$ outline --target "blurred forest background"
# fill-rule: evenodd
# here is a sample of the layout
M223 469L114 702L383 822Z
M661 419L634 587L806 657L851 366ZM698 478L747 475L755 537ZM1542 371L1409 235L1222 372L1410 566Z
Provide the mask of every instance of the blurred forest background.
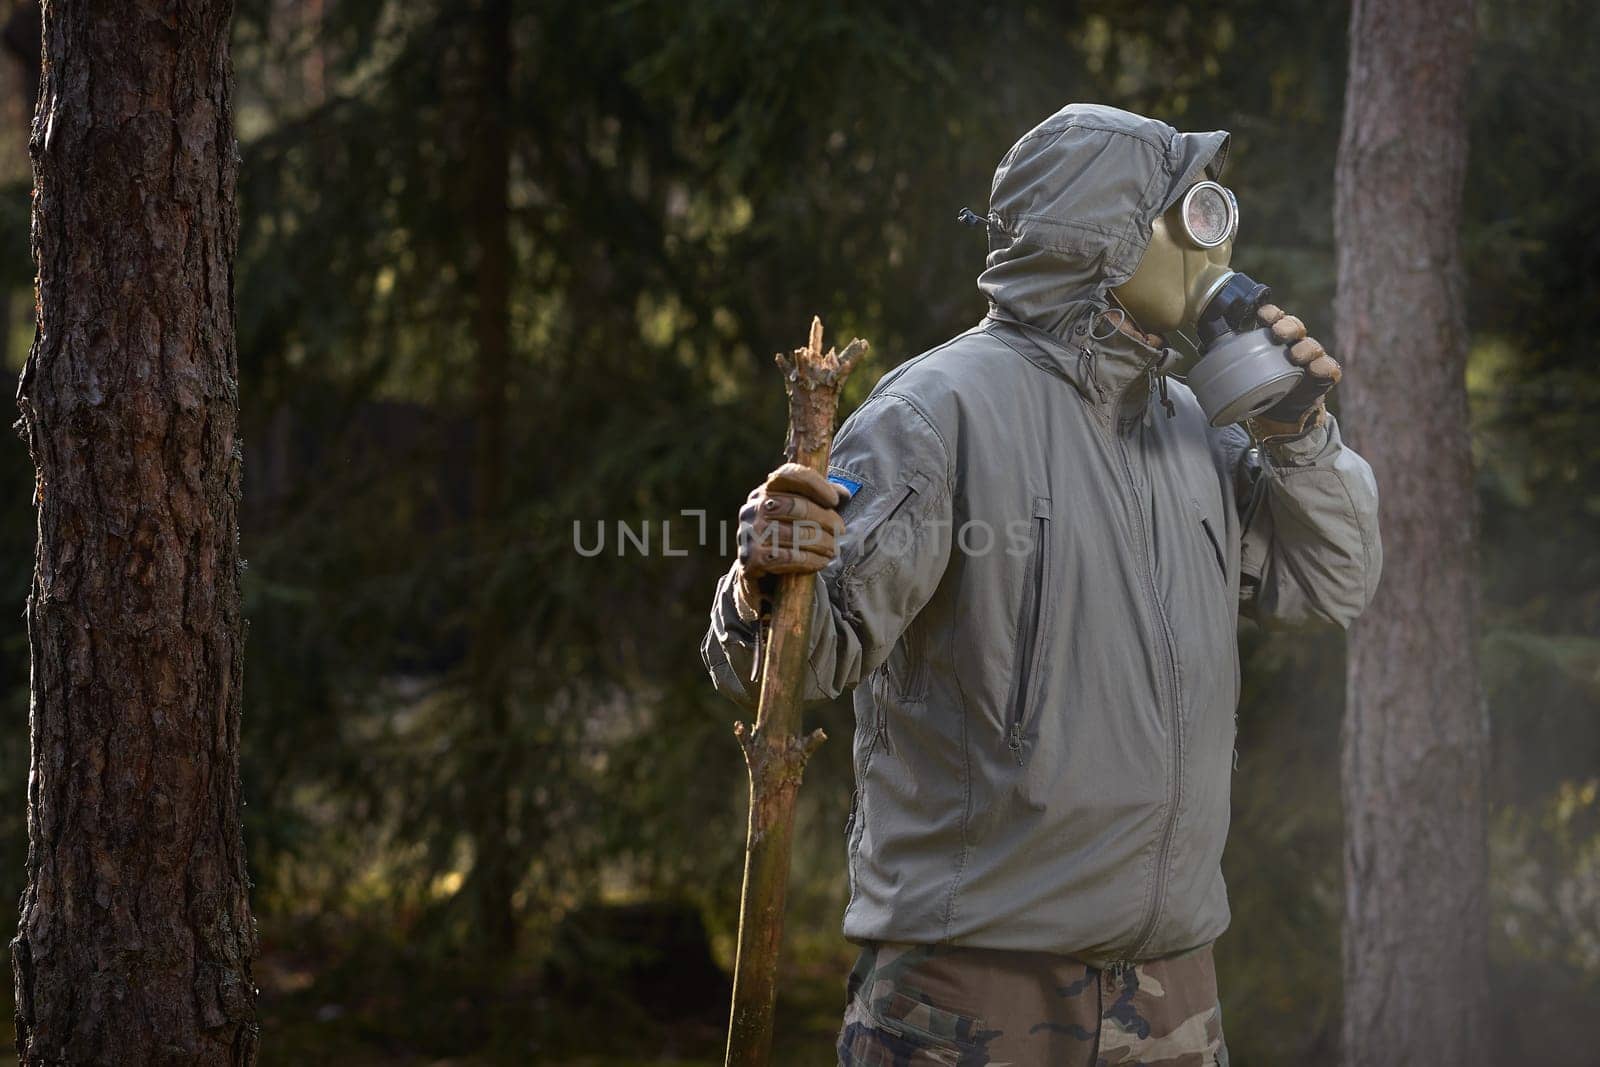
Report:
M1345 69L1347 7L1305 0L1031 4L601 0L595 3L418 0L240 0L234 26L242 222L237 287L246 477L245 821L262 941L263 1064L719 1063L745 820L745 767L696 654L715 577L729 562L716 530L780 454L785 407L770 353L799 343L814 311L836 336L869 336L877 354L846 397L850 408L879 373L977 321L983 236L953 221L961 205L984 209L992 167L1018 135L1069 100L1096 100L1235 135L1228 176L1244 210L1236 261L1327 338L1333 285L1332 190ZM1600 324L1600 6L1479 0L1466 220L1473 413L1482 513L1483 669L1493 736L1492 892L1497 1044L1518 1062L1581 1063L1600 1038L1600 433L1600 381L1591 364ZM1234 828L1225 860L1236 920L1217 947L1229 1041L1238 1065L1333 1063L1339 1014L1341 642L1247 631ZM814 711L829 734L803 789L778 1047L783 1064L829 1064L852 948L840 938L850 710L843 704ZM11 930L23 873L29 655L22 611L33 555L32 467L21 440L0 452L0 687L0 928ZM0 358L15 375L32 337L27 131L38 39L31 5L0 2L6 45L0 129ZM654 552L617 555L616 521L651 525ZM605 522L608 551L589 559L574 550L575 522L589 545ZM687 556L661 554L664 520Z

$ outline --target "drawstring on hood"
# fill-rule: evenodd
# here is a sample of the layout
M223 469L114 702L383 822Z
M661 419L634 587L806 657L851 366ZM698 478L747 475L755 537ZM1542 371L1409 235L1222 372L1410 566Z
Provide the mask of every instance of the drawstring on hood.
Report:
M1160 401L1169 419L1175 417L1176 411L1174 403L1170 398L1168 390L1168 379L1166 373L1159 373L1159 367L1156 376Z
M989 223L988 219L977 214L968 207L963 207L957 215L957 221L974 228L981 226L987 227Z

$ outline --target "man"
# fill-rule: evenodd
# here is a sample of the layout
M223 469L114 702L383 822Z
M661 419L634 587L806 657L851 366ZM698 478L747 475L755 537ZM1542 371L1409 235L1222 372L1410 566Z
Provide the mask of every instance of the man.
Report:
M1070 105L1023 137L1000 164L992 186L987 267L977 281L990 310L979 326L889 372L840 431L828 480L789 464L774 472L741 511L741 557L719 586L703 654L719 690L750 704L761 605L771 574L817 572L807 696L822 700L854 688L856 796L848 836L850 892L843 933L861 945L838 1047L840 1063L1205 1064L1226 1062L1210 946L1230 919L1220 864L1226 834L1239 676L1235 617L1347 626L1372 599L1381 566L1375 482L1322 404L1340 369L1294 318L1266 305L1260 315L1305 373L1292 393L1246 427L1211 428L1189 388L1164 374L1175 355L1136 320L1152 289L1153 233L1167 234L1185 193L1220 176L1228 134L1180 134L1163 123L1102 106Z

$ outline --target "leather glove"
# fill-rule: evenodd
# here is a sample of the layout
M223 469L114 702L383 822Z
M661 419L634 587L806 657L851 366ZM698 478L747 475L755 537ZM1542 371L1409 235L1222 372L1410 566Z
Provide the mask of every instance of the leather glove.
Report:
M736 597L740 616L748 621L757 616L761 602L770 595L774 575L814 573L826 567L837 556L839 537L845 526L836 509L851 498L850 491L801 464L787 463L774 470L761 485L751 492L739 514Z
M1303 322L1273 304L1264 304L1257 310L1260 321L1270 328L1275 341L1289 346L1288 355L1291 361L1305 370L1303 377L1284 398L1261 414L1247 421L1247 427L1258 443L1268 439L1296 437L1321 425L1325 420L1324 397L1342 377L1341 365L1313 338L1308 337Z

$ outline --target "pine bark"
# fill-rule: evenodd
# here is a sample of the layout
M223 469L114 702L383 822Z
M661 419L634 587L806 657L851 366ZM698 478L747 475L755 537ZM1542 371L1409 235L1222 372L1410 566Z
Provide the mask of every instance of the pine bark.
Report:
M18 1051L23 1065L248 1065L255 1061L254 933L240 826L239 739L243 649L237 517L241 480L233 275L237 227L228 1L44 3L44 78L30 146L35 180L33 250L37 267L37 332L17 392L37 481L37 554L27 611L32 661L28 882L13 950Z
M1337 334L1348 371L1343 389L1344 425L1351 440L1374 467L1382 498L1385 571L1376 601L1350 633L1342 765L1346 832L1345 865L1343 1062L1361 1067L1410 1063L1485 1064L1488 1058L1486 781L1487 725L1476 669L1476 533L1465 372L1468 347L1459 229L1467 153L1466 92L1473 24L1472 0L1356 0L1352 10L1345 118L1336 171Z

